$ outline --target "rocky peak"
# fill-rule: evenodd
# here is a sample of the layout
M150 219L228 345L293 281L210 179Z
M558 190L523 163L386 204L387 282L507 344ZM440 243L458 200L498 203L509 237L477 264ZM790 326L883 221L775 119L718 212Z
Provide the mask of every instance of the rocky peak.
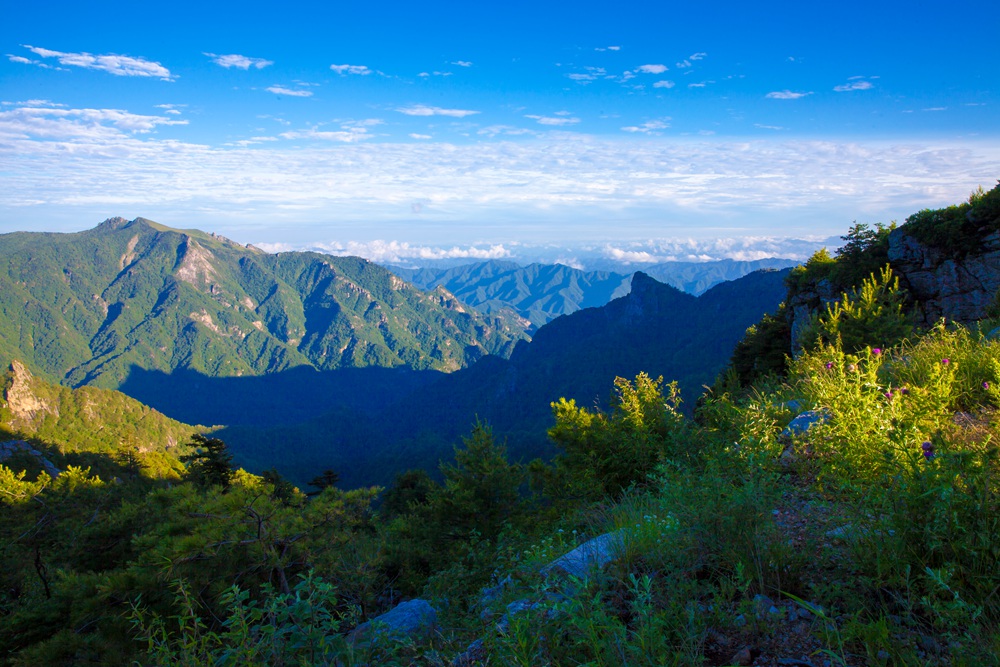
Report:
M127 227L131 222L121 216L115 216L107 219L98 225L98 229L109 230L115 230Z

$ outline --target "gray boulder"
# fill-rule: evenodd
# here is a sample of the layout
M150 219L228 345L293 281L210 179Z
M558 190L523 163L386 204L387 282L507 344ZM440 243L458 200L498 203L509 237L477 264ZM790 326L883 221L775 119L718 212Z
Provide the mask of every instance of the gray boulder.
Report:
M593 538L542 568L541 573L547 576L554 573L583 578L593 571L601 569L620 555L624 547L624 533L621 529Z
M815 425L825 423L830 420L830 414L825 410L822 409L818 410L811 410L801 413L792 420L780 434L783 437L789 438L806 433L809 429Z
M349 638L352 642L356 642L374 639L378 637L385 637L394 640L419 637L428 634L436 624L437 618L437 612L425 599L415 599L401 603L389 611L367 622L360 625L351 632Z

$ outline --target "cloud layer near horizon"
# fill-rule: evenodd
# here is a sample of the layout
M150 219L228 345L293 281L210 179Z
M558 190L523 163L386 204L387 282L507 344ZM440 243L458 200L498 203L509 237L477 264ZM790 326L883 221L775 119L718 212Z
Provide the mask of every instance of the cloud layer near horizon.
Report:
M229 218L260 225L290 221L305 226L340 220L354 223L395 221L413 230L402 239L464 235L462 223L495 217L522 221L540 235L538 225L553 222L553 235L572 236L601 230L627 238L645 237L653 224L711 219L717 223L710 235L727 236L726 225L746 234L767 233L767 220L797 218L801 226L787 229L789 236L811 229L820 234L841 233L856 218L908 215L920 208L950 204L964 199L978 184L991 188L1000 169L1000 145L993 143L896 143L825 141L646 140L641 142L551 132L529 141L498 141L460 145L434 142L291 146L273 139L255 146L215 147L158 137L182 122L174 116L137 115L114 109L10 108L0 109L0 172L6 174L0 204L10 217L31 218L31 211L75 211L83 227L111 215L158 215L165 224L189 227ZM490 237L488 226L474 237ZM366 128L379 121L356 121Z

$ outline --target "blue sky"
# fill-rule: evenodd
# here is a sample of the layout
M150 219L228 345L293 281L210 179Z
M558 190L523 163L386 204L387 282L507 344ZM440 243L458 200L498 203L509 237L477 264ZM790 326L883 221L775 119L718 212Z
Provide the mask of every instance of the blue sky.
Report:
M82 3L6 4L0 43L0 230L76 231L114 215L148 217L173 227L199 227L245 242L376 254L374 248L399 252L510 255L519 244L618 249L666 258L666 248L689 243L689 256L715 256L721 246L749 248L763 237L825 238L843 233L851 223L899 220L921 208L960 202L978 185L990 188L1000 176L999 4L992 2L868 2L825 3L608 3L556 2L454 3Z

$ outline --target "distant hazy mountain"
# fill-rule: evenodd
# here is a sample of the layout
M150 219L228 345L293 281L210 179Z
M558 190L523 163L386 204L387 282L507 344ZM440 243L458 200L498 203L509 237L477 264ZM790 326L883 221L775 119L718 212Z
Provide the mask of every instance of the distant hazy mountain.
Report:
M432 289L441 285L463 302L484 312L500 314L506 308L511 308L538 328L556 317L589 307L601 306L629 292L632 273L601 271L584 271L561 265L532 264L524 266L511 262L494 260L447 268L406 268L393 266L387 267L402 278L423 289ZM769 258L755 261L724 260L704 262L668 262L644 266L642 271L657 280L693 295L699 295L719 283L736 279L760 269L781 269L799 264L791 259Z
M552 424L549 403L561 397L574 398L581 405L607 404L616 376L632 378L641 371L678 382L689 407L726 364L738 339L766 312L774 310L785 295L784 279L788 271L762 271L719 285L697 298L638 273L634 276L632 292L599 308L589 308L561 317L540 328L531 342L520 343L509 360L488 356L471 367L439 378L382 410L368 415L331 413L306 423L271 430L229 429L222 435L251 466L281 460L287 472L299 479L317 469L330 466L342 471L345 484L387 482L398 469L415 466L434 467L438 458L450 456L452 446L477 418L488 421L500 437L506 438L515 457L546 453L545 429ZM295 442L294 452L282 449L279 460L278 448L286 441Z
M323 370L378 367L455 371L488 354L507 355L524 332L495 318L483 318L442 288L426 294L366 260L309 253L268 254L201 231L171 229L139 217L131 222L115 217L90 230L74 234L17 233L0 235L0 362L21 359L36 372L73 386L123 387L136 372L195 372L210 377L256 376L302 367Z
M723 282L735 280L741 277L762 269L782 269L799 265L799 261L780 258L766 258L761 260L743 261L728 259L704 262L667 262L645 266L640 270L659 281L696 296Z
M389 267L397 275L423 289L433 289L441 285L463 302L487 313L501 312L510 307L537 327L561 315L571 313L584 308L604 305L612 299L627 293L631 276L607 272L587 272L561 265L532 264L523 267L515 263L495 260L445 269L430 268L414 269Z

